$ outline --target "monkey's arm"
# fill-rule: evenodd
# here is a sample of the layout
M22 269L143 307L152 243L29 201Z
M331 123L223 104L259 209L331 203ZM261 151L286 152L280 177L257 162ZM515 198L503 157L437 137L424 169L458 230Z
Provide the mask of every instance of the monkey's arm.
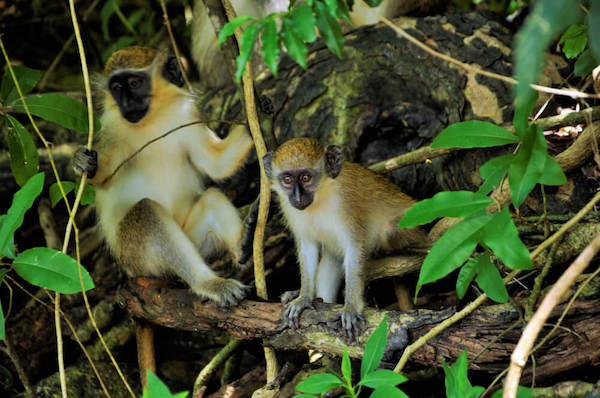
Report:
M248 133L245 126L237 125L230 130L229 134L225 139L221 139L211 130L205 127L208 140L196 140L190 147L190 157L195 166L206 173L210 177L215 180L219 180L229 177L243 165L253 145L252 139Z

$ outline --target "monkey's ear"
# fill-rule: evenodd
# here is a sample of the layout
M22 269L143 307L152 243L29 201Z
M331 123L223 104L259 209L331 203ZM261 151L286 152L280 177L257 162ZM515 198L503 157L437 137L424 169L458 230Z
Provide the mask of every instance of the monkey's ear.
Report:
M265 173L270 180L272 177L272 160L273 154L272 152L268 152L262 159L265 172Z
M184 81L183 74L179 67L177 60L175 56L168 56L165 61L162 72L162 75L165 79L178 87L184 87Z
M330 178L336 178L341 171L343 162L343 151L341 147L336 145L328 145L325 150L325 170L327 174Z

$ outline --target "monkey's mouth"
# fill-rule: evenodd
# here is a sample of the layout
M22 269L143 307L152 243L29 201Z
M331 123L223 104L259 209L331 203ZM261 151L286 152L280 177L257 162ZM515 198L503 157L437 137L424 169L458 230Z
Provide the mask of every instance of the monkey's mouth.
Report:
M132 123L136 123L140 121L147 113L148 112L148 108L143 108L145 109L138 110L134 110L128 111L123 115L125 119Z

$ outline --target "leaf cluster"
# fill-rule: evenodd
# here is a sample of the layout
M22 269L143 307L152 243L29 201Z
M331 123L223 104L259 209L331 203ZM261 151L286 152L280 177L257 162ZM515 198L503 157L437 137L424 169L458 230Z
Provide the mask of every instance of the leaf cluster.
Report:
M577 59L574 65L574 75L582 77L588 75L594 68L600 64L600 3L592 0L589 11L583 22L571 25L561 36L558 44L562 46L562 50L567 59Z

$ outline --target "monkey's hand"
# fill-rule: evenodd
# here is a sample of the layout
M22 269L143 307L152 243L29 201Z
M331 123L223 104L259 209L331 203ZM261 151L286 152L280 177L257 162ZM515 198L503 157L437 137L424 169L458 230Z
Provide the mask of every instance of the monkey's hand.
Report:
M228 307L238 305L240 301L244 299L250 291L249 287L236 280L217 277L202 283L198 288L198 292L208 297L220 305Z
M342 331L350 342L355 342L358 340L358 336L362 333L366 325L366 321L362 315L361 311L356 310L352 305L346 304L343 309L339 312L341 323Z
M288 326L293 329L297 329L299 326L299 317L301 313L304 309L309 308L314 309L311 299L307 297L300 295L289 303L285 304L283 312L283 316L286 321L287 319Z
M89 178L93 178L96 173L98 164L97 157L97 152L91 149L91 151L84 147L79 147L76 151L74 155L73 162L73 168L75 172L78 176L82 175L86 170Z
M282 294L280 298L281 303L285 305L289 303L298 297L300 293L300 289L296 290L288 291Z

